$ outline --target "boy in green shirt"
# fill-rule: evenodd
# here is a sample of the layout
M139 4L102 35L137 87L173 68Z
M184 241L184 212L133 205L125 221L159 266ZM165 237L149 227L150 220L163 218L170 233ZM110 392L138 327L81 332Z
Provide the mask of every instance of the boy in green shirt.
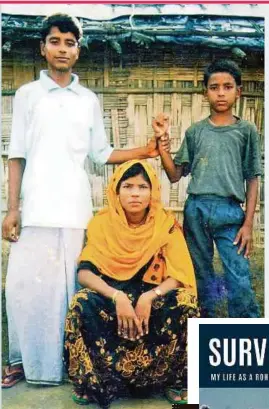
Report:
M211 112L209 117L192 125L187 129L184 140L173 161L170 154L166 152L159 146L163 166L172 184L190 173L192 177L187 190L189 195L184 208L184 233L196 272L199 299L203 316L214 317L216 305L220 298L217 280L213 267L213 255L215 243L224 267L225 283L228 299L229 317L258 317L260 314L251 285L249 266L249 258L252 246L252 229L258 191L258 175L261 175L261 159L258 134L255 125L233 115L232 110L235 103L241 94L241 73L239 68L234 62L226 60L214 61L204 72L204 82ZM168 117L154 121L155 136L160 140L168 126ZM241 205L246 199L246 213L243 212Z

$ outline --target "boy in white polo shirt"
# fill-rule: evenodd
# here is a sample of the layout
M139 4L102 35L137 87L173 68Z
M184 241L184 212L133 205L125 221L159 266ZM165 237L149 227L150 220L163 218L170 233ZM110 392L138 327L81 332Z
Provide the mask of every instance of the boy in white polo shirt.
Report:
M155 142L151 141L147 146L128 150L115 150L107 142L102 115L97 97L94 93L80 85L77 76L71 73L73 67L79 56L79 44L82 34L82 29L77 19L63 14L56 14L45 19L42 30L41 53L48 62L48 71L41 71L39 80L22 86L16 93L15 98L9 156L9 197L8 212L3 223L3 237L12 242L7 275L6 292L9 333L9 350L10 366L6 368L2 382L2 387L7 388L12 386L25 377L28 383L56 385L62 381L62 359L64 320L68 305L75 291L75 274L76 260L82 247L86 225L92 214L91 191L84 165L87 154L96 163L120 163L136 158L146 158L158 156ZM20 217L19 204L20 192L23 198L22 213Z

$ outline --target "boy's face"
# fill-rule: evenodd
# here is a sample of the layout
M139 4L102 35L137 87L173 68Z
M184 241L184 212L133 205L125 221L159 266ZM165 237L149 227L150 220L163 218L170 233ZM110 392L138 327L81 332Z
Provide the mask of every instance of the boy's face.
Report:
M48 35L47 35L45 43L41 40L41 53L47 61L49 69L56 71L63 72L70 72L78 58L80 49L78 43L74 34L70 32L64 33L60 32L59 27L52 27Z
M234 77L228 73L224 72L219 72L211 75L208 81L206 93L211 109L218 113L230 111L233 106L236 100L240 97L241 91L241 87L237 86Z

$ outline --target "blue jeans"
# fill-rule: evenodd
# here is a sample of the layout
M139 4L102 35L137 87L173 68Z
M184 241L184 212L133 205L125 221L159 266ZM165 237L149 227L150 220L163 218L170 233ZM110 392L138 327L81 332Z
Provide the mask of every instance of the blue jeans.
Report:
M229 317L237 318L260 317L260 311L251 286L249 264L249 260L244 258L244 250L239 256L237 253L239 247L233 244L238 231L243 223L245 215L240 205L236 200L229 198L225 198L213 195L189 195L184 208L184 233L194 266L196 276L199 302L202 310L202 316L215 317L215 310L218 303L226 296L228 300L228 307ZM213 267L214 241L223 264L224 274L223 284L220 277L215 274Z

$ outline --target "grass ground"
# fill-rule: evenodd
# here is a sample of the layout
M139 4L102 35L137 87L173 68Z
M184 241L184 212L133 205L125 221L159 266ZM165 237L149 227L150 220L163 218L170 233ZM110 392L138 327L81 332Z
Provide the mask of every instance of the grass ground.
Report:
M252 254L251 263L251 267L253 282L253 288L256 294L257 299L261 307L263 317L264 305L264 250L256 248ZM9 250L9 246L7 242L3 242L2 249L2 359L3 365L7 362L8 358L8 343L7 324L7 320L5 308L5 296L4 294L5 280ZM218 311L218 317L227 317L227 312L225 303L222 304L224 305L220 305ZM214 262L216 272L221 274L222 270L221 262L216 255Z
M63 385L56 387L43 387L31 385L25 382L21 382L13 388L2 391L2 409L79 409L79 406L71 400L72 385L69 383L64 383ZM127 399L117 400L112 403L111 409L171 409L171 404L163 397L159 396L148 399ZM86 409L101 409L97 404L91 404Z

